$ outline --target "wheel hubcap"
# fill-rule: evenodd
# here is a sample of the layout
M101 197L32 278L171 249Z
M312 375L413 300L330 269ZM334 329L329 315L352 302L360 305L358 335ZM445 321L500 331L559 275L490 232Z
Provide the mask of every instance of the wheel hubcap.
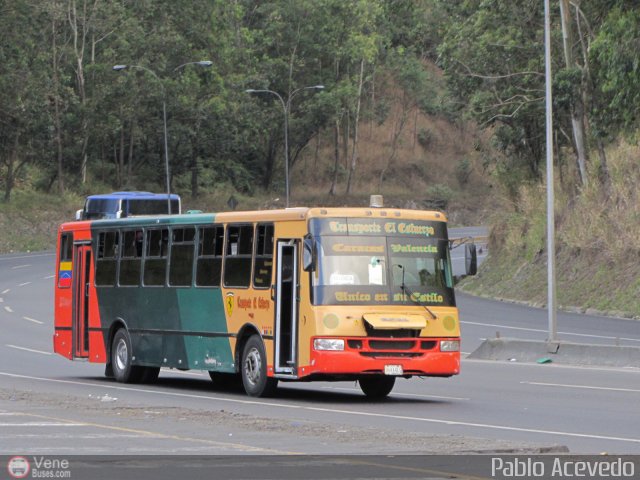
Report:
M261 374L261 358L259 353L256 348L252 348L248 353L245 359L244 366L244 370L246 379L253 385L255 385L259 382Z
M126 343L123 339L120 339L116 347L116 365L118 370L122 371L126 369L128 362L128 351Z

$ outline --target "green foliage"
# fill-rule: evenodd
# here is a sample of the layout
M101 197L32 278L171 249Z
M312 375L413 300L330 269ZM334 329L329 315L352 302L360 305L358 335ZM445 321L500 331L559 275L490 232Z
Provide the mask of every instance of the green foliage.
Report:
M599 30L589 52L590 58L594 65L594 78L597 95L601 96L594 116L598 131L602 136L606 133L614 134L621 130L627 132L635 130L639 127L638 105L640 105L640 57L638 53L640 46L640 10L639 6L624 8L620 5L609 12Z
M463 186L467 184L471 175L472 169L471 163L469 159L465 157L458 161L455 168L455 174L458 181L461 186Z
M380 124L391 119L401 130L409 111L420 110L461 124L465 116L494 132L494 143L505 156L491 156L491 169L515 196L521 182L539 181L544 145L542 3L537 0L398 1L368 0L190 0L119 2L79 0L0 0L0 181L8 200L29 162L42 172L38 182L45 191L66 185L83 191L93 181L111 187L164 189L164 139L162 105L166 104L170 166L175 185L191 185L193 196L219 182L249 194L257 188L281 190L284 152L283 106L275 95L249 96L245 89L268 89L280 94L288 106L290 167L296 169L303 150L317 137L339 125L342 152L351 151L356 116ZM561 68L561 37L555 5L553 15L555 121L557 132L570 132L569 115L578 98L587 98L590 132L598 139L614 138L620 131L631 132L637 127L640 98L638 50L640 15L636 2L583 0L574 16L583 19L575 50L589 44L589 67ZM444 70L446 85L424 60L436 58ZM572 145L570 135L557 134L560 147ZM214 65L207 69L189 63L209 58ZM137 66L120 72L111 70L116 63ZM422 145L434 143L421 132L417 139ZM321 93L304 88L321 83L325 88Z
M434 140L432 131L428 129L420 129L417 135L417 139L419 144L426 150L430 149Z
M440 184L435 184L435 185L428 187L426 191L426 197L431 201L441 203L445 208L448 203L454 196L454 192L451 188L446 185Z

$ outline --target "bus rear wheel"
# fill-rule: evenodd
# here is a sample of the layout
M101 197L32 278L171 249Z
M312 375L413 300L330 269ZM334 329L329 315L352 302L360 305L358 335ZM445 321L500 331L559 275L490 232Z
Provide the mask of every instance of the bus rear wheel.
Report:
M268 377L267 374L267 360L264 345L259 335L254 335L249 338L244 347L242 356L241 373L243 385L246 392L249 396L256 397L264 397L273 395L277 387L277 379Z
M395 377L391 376L373 376L369 377L363 377L359 379L360 388L367 397L373 399L380 399L386 397L393 389L395 382Z
M124 383L136 383L140 382L145 372L143 367L132 365L132 354L133 354L130 337L126 329L122 328L115 333L112 344L111 351L111 359L113 374L114 378L119 382Z

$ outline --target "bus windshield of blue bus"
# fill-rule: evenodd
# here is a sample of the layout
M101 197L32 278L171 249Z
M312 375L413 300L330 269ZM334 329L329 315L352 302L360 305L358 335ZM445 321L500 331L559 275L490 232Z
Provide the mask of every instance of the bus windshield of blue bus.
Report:
M121 199L95 199L89 198L86 202L83 214L83 218L87 220L110 218L118 218L121 209L120 205Z

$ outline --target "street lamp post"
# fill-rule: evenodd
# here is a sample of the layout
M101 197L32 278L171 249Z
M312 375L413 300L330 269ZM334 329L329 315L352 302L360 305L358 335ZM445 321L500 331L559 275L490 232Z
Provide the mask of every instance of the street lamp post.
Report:
M280 102L283 109L284 117L284 131L285 183L285 205L287 209L289 206L290 191L289 184L289 156L288 133L288 120L292 98L299 92L305 90L320 90L324 89L324 85L316 85L312 86L302 87L293 91L287 98L286 102L280 94L275 91L267 89L248 89L244 91L249 94L269 93L277 97Z
M164 151L165 167L166 185L168 212L171 215L170 182L168 143L167 118L166 109L166 91L162 82L156 73L152 70L146 67L138 65L133 65L119 64L113 66L111 70L118 71L122 71L131 68L141 69L151 74L158 82L162 90L163 99L162 103L163 115ZM188 65L198 65L204 67L212 67L212 61L208 60L188 62L178 66L172 71L175 72Z

